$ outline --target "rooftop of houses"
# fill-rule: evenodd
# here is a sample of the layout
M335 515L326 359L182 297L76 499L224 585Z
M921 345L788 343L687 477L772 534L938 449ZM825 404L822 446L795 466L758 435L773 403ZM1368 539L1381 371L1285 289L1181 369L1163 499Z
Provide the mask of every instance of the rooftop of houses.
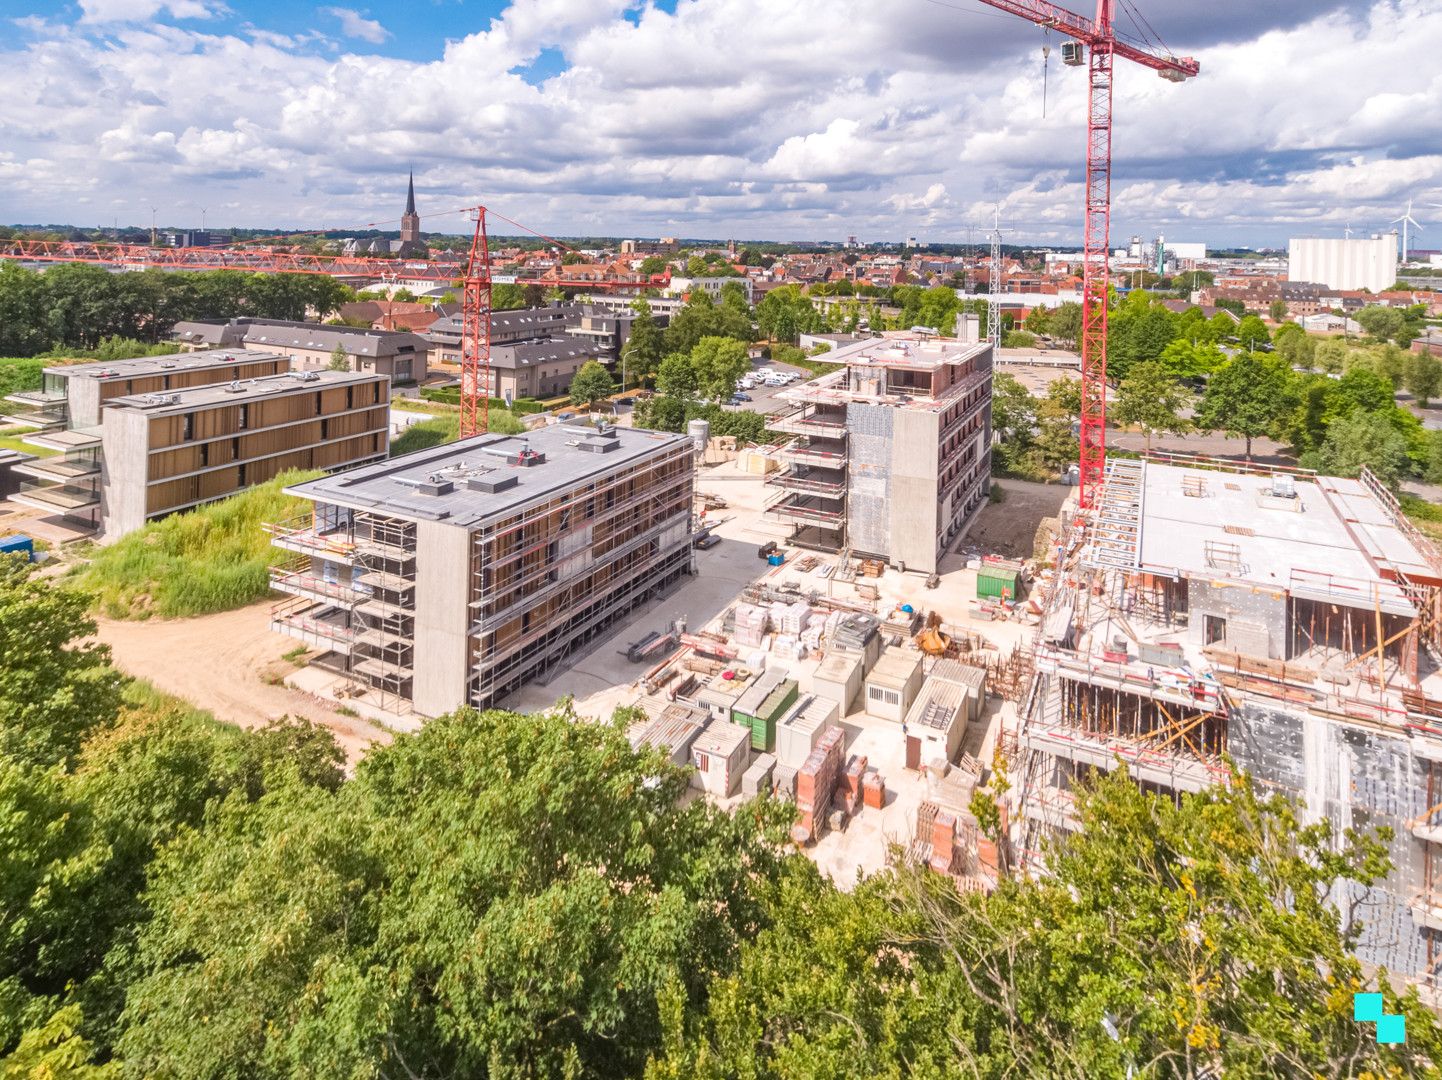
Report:
M201 370L231 366L237 363L252 363L265 358L265 354L242 350L220 350L200 353L189 352L111 361L103 361L46 367L45 372L72 378L132 378L169 372Z
M243 317L227 320L178 322L172 335L179 340L194 343L226 345L259 344L281 350L292 348L332 351L339 345L350 355L376 357L393 355L408 349L419 351L429 348L426 339L414 333L328 325L301 321L271 320Z

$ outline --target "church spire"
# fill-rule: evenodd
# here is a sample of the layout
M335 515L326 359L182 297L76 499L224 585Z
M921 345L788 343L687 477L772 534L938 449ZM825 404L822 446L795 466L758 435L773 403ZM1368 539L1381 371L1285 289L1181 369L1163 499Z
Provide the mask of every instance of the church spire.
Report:
M416 213L414 192L413 171L412 171L409 178L407 199L404 214L413 215Z

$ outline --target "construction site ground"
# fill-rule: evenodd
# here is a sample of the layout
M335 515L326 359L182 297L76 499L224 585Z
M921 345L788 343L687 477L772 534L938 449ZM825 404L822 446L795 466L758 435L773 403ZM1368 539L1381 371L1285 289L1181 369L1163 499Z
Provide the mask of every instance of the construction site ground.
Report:
M918 611L939 611L945 623L979 635L996 646L996 655L1007 656L1017 644L1029 639L1033 626L1021 622L972 620L968 613L976 592L976 573L964 565L979 542L1005 542L1028 555L1039 520L1055 514L1072 488L1007 481L1007 500L989 505L957 553L944 558L938 588L925 588L926 575L887 570L880 576L849 583L821 576L821 566L802 574L796 566L809 552L787 548L788 563L771 568L757 556L758 545L783 538L785 530L762 513L769 493L760 479L729 463L702 468L697 489L725 498L728 508L709 512L706 522L722 542L711 549L696 551L697 575L684 579L676 591L645 606L546 686L528 685L504 703L523 712L550 707L560 695L572 695L579 715L607 719L616 707L644 701L640 680L665 654L632 664L624 657L628 646L652 631L665 631L671 619L685 614L689 630L702 630L725 613L747 585L758 580L777 588L793 580L804 596L813 592L860 604L857 584L875 587L880 597L875 608L884 616L900 603L911 603ZM927 789L921 774L904 769L904 739L898 723L872 717L859 710L859 699L845 720L848 754L860 754L887 779L886 803L880 810L865 808L839 832L826 831L808 851L826 873L843 886L885 865L891 844L907 845ZM969 727L961 750L989 764L1000 721L1013 706L991 697L982 723ZM770 654L767 665L786 667L804 694L809 692L819 659L787 661ZM817 554L823 565L838 563L838 557ZM655 699L644 702L654 711L663 704Z
M283 658L297 643L269 630L269 602L227 612L187 619L131 621L98 619L98 639L110 646L116 666L129 675L149 681L160 690L212 713L217 719L251 729L283 716L303 717L332 732L352 765L375 742L387 743L393 735L388 728L364 717L340 712L342 703L281 684L281 680L298 670L295 664Z

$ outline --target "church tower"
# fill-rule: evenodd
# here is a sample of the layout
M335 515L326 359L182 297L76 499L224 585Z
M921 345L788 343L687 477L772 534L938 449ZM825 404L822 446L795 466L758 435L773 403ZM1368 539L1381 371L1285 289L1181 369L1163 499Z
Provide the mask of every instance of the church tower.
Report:
M420 245L420 218L416 211L414 189L413 172L409 178L407 199L405 209L401 219L400 240L402 245Z

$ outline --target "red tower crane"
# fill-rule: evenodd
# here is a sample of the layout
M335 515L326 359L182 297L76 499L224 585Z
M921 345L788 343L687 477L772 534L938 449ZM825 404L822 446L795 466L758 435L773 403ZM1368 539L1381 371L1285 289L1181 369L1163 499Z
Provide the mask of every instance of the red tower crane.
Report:
M1162 51L1159 41L1140 45L1118 38L1114 19L1117 0L1097 0L1095 19L1090 19L1043 0L980 0L984 3L1075 39L1063 45L1062 61L1070 66L1089 65L1088 137L1085 194L1079 495L1081 508L1092 507L1105 473L1105 416L1112 144L1113 64L1117 56L1156 70L1161 77L1178 83L1200 72L1196 59L1176 57Z
M486 208L478 207L473 211L476 223L463 284L459 437L464 438L488 431L490 388L491 271L486 223Z

